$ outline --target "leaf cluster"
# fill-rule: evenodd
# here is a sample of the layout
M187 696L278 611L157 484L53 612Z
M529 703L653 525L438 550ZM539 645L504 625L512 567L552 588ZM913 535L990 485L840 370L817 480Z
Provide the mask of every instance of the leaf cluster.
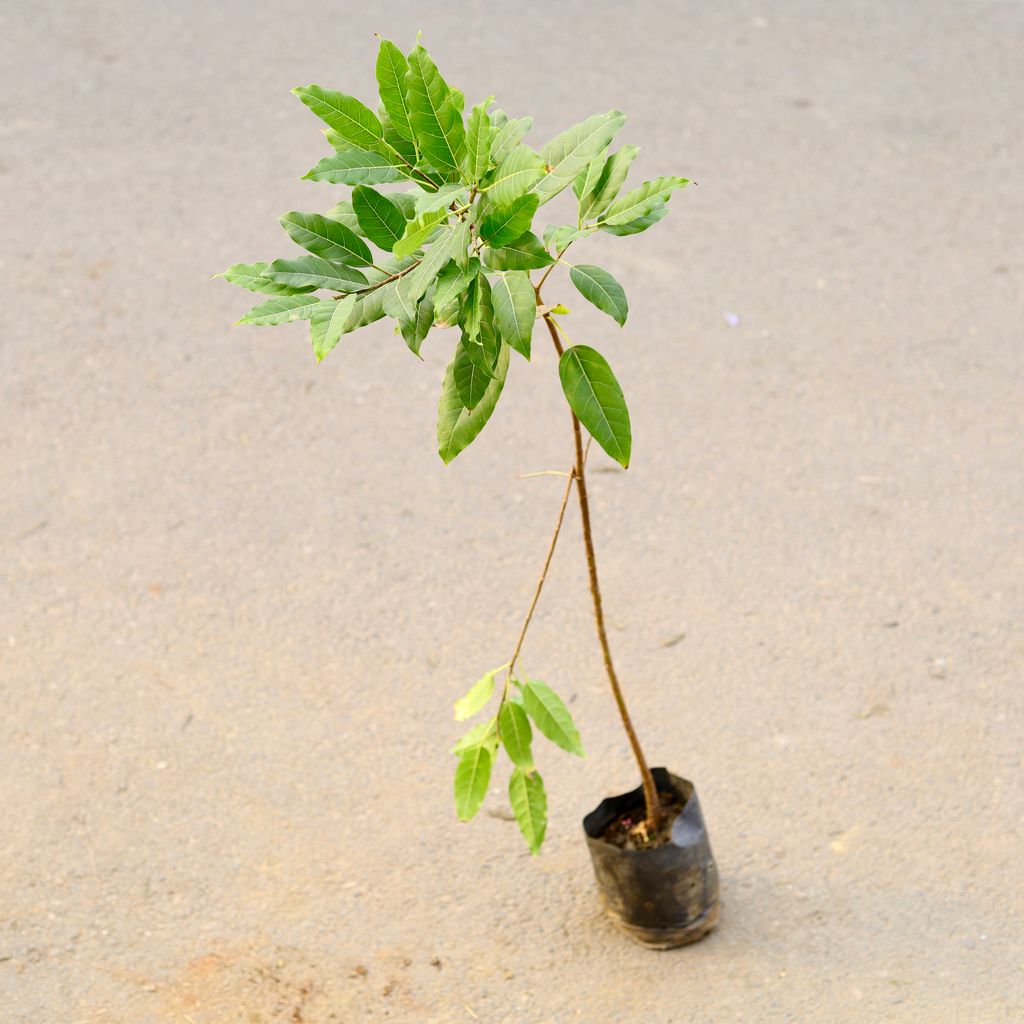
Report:
M623 326L629 310L624 289L608 272L589 264L569 264L564 255L569 246L594 234L628 235L642 232L665 216L671 193L688 183L683 177L658 177L622 193L637 147L609 148L626 118L618 110L592 115L536 149L524 142L533 118L509 116L489 98L467 111L463 93L448 83L419 42L408 54L382 38L376 62L379 102L375 111L351 95L312 84L292 91L319 120L331 149L304 177L312 181L347 186L351 191L324 213L292 211L279 218L283 229L304 253L270 261L234 264L223 275L229 282L267 296L238 322L263 326L308 320L315 358L322 361L346 334L389 316L408 347L417 357L432 328L456 328L459 336L443 379L437 422L438 451L447 464L466 448L486 425L501 395L513 353L529 361L540 290L530 273L548 273L557 262L570 266L570 281L584 298ZM629 416L622 392L607 361L591 347L567 347L558 370L567 400L582 423L611 457L628 466L631 444ZM533 224L540 208L571 185L579 204L576 225L549 225L538 235Z
M536 854L542 845L547 825L547 798L543 780L535 765L533 751L533 728L561 749L579 756L585 756L579 734L566 705L550 686L538 680L521 680L509 678L494 714L473 726L451 749L459 758L454 779L456 812L460 820L469 821L478 812L487 793L493 768L500 752L504 751L512 765L508 788L510 803L517 822L531 852ZM455 705L455 720L468 720L483 711L493 697L496 676L509 666L502 666L485 674Z

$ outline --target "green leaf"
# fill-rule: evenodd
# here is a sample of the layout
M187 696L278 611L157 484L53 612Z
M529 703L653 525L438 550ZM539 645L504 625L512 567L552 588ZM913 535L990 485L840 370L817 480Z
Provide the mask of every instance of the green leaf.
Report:
M495 716L487 721L477 723L460 738L453 747L450 752L457 755L462 753L472 747L480 745L487 747L492 755L496 752L499 742L497 731L497 717Z
M359 296L349 320L345 327L345 333L353 331L381 319L385 314L383 308L383 301L386 291L393 285L386 285L364 295Z
M417 300L438 276L450 259L465 260L470 226L468 220L452 224L445 224L426 252L418 266L410 272L410 295Z
M423 193L415 198L415 211L418 218L430 213L449 208L453 202L459 201L467 195L467 187L460 183L443 185L436 193Z
M528 360L530 359L532 333L536 315L536 295L528 273L523 271L511 271L497 276L492 283L491 293L495 322L502 339Z
M532 740L532 729L527 715L521 704L511 701L505 701L500 708L498 716L498 728L501 741L514 765L527 772L534 771L534 765L531 748Z
M407 175L385 155L356 148L347 148L323 158L309 171L303 176L304 180L325 181L330 183L352 185L392 183L403 180Z
M566 705L551 688L541 681L529 680L522 685L523 706L543 735L562 749L579 756L585 756L578 732Z
M639 147L625 144L621 149L607 158L603 165L601 173L597 181L585 191L579 193L579 216L581 221L586 221L601 214L615 198L625 180L631 164L639 152Z
M376 149L382 137L382 125L371 110L355 98L343 93L324 89L316 84L291 90L307 107L339 135L354 145L363 149Z
M352 193L353 208L363 232L367 238L384 251L391 252L396 242L403 237L407 223L401 207L389 197L366 186L357 186Z
M311 318L313 309L323 300L314 295L297 295L274 298L249 310L237 323L261 326L268 325L276 325L297 320Z
M457 814L460 820L467 821L473 818L478 811L487 793L492 765L492 754L486 746L479 744L469 748L462 753L455 773L454 786L455 801Z
M419 295L413 295L414 287L411 281L411 274L407 274L395 282L386 291L383 301L383 306L385 313L402 323L411 323L415 321L417 311Z
M429 332L434 320L434 308L432 297L429 293L417 303L415 319L411 321L400 321L400 326L403 338L409 348L415 355L419 356L421 347Z
M563 253L571 243L594 234L597 229L589 228L578 228L574 226L557 226L549 225L544 231L544 242L546 246L559 254Z
M282 226L296 243L309 251L326 259L335 260L354 266L365 266L371 263L371 253L363 240L340 222L320 215L292 211L278 218Z
M520 238L530 227L539 202L538 197L534 195L523 195L505 206L494 208L489 203L489 211L479 226L479 233L482 240L492 247L499 248Z
M536 771L527 773L516 767L511 776L509 783L509 795L510 803L520 829L532 854L538 853L545 836L547 821L547 798L542 778Z
M478 405L485 395L492 380L491 374L479 366L476 360L470 356L465 334L457 347L453 362L453 378L460 402L465 409L471 411Z
M628 305L625 293L620 284L606 271L593 265L577 264L570 270L570 279L581 295L602 311L612 317L620 326L624 325L628 311Z
M439 456L447 465L478 436L493 412L504 385L509 363L509 347L502 346L493 377L484 396L471 413L465 409L459 397L454 381L454 362L447 367L439 404L437 430Z
M486 672L454 706L454 714L456 721L463 721L472 717L485 707L493 693L495 676L501 671L504 665Z
M464 166L467 180L474 184L479 182L490 166L491 143L494 131L487 109L494 97L474 107L469 119Z
M613 110L606 113L593 116L562 133L542 148L540 155L546 165L551 168L544 176L531 186L530 191L538 195L542 204L547 202L569 185L586 166L592 158L605 149L625 122L625 116L619 111Z
M358 270L346 264L331 262L314 255L304 255L292 260L282 259L275 260L265 271L267 277L284 285L289 285L302 290L321 288L344 292L356 291L367 286L366 277Z
M445 209L431 210L412 221L406 223L403 236L394 244L393 251L396 256L401 257L409 256L424 245L438 229L441 224L448 218L449 212Z
M394 129L401 137L410 141L414 140L408 95L407 76L409 68L407 60L399 48L392 41L381 38L375 71L381 100Z
M554 262L539 239L533 233L528 232L506 246L495 248L485 248L484 253L484 263L490 269L499 271L508 270L523 270L538 269L549 265Z
M453 261L444 268L438 277L434 299L435 321L440 326L453 326L458 320L462 297L477 272L480 263L474 259L469 267L463 268Z
M357 295L347 295L342 300L326 300L313 310L311 321L311 336L314 353L318 363L336 346L342 335L346 332L346 328L357 301Z
M472 412L484 397L493 378L473 360L468 353L464 337L457 347L453 363L453 377L460 402L467 411Z
M625 468L629 465L631 449L631 432L629 415L622 391L607 361L595 349L582 345L575 345L565 350L559 362L559 375L569 406L583 425L611 458L617 461Z
M387 193L389 199L397 205L398 205L407 221L415 218L416 214L415 206L417 197L421 195L426 195L420 189L416 188L406 192L391 192Z
M465 149L465 132L460 109L453 92L440 74L427 52L422 46L417 45L409 56L408 92L411 126L420 149L428 161L438 170L453 174L458 172Z
M231 283L255 292L273 295L296 295L312 290L316 286L306 285L296 285L279 282L264 275L269 265L263 262L249 264L239 263L230 267L222 274L215 276L224 278Z
M680 177L661 177L645 182L638 188L627 193L609 206L599 223L615 226L629 223L645 216L660 204L666 203L673 191L688 184L690 180Z
M326 139L332 147L337 151L348 151L359 147L354 147L352 143L337 132L330 128L324 128L322 131Z
M470 356L489 376L493 376L503 342L496 331L493 320L493 313L488 296L488 305L481 318L479 332L475 337L468 339L467 346Z
M327 218L338 221L358 235L362 230L359 224L350 200L342 200L329 210L325 215Z
M500 164L518 145L533 125L533 118L529 116L517 119L507 120L497 126L491 144L490 161L495 164ZM496 120L496 115L500 112L496 111L491 118Z
M472 224L470 220L466 219L458 223L449 246L450 252L458 265L463 268L467 267L471 258L469 248L472 238Z
M467 292L467 300L463 308L463 318L462 323L464 330L463 343L467 346L470 356L482 370L490 374L497 360L499 342L494 327L493 309L490 283L485 275L479 273L471 282Z
M578 174L573 183L573 190L578 199L588 193L597 183L605 167L607 158L607 149L604 149L589 161L582 171Z
M528 191L544 174L545 166L541 156L525 145L520 145L509 153L488 177L484 189L490 203L497 207L505 206Z
M421 184L428 184L426 177L415 169L420 157L418 149L414 141L404 138L395 128L382 104L377 114L381 121L383 132L382 142L378 150L388 155L397 164L401 165L404 173L411 179L415 180Z
M624 224L610 225L602 225L600 229L615 236L627 236L642 232L665 217L668 212L668 206L662 202L652 208L643 216Z

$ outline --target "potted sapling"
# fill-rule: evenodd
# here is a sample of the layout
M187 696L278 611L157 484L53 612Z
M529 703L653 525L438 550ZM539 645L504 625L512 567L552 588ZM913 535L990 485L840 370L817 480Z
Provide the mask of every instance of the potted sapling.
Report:
M631 423L622 391L606 359L592 346L571 342L565 323L569 310L546 293L552 272L565 270L575 291L622 327L628 314L624 289L608 272L574 257L592 235L625 236L643 232L666 216L670 196L688 180L664 175L627 189L625 180L639 149L630 145L610 149L626 118L616 110L593 115L537 148L525 142L533 118L508 116L488 99L467 111L463 94L445 81L419 40L408 56L389 40L380 40L376 64L380 101L376 111L350 95L311 84L293 91L321 123L330 150L304 178L349 189L324 213L288 212L279 221L302 252L267 262L235 264L222 276L264 298L238 322L260 326L307 320L316 361L324 360L347 334L388 316L415 356L435 328L450 328L452 354L442 381L437 420L438 454L448 464L478 437L495 410L514 362L526 367L538 337L552 344L568 409L573 454L554 528L524 622L505 664L484 674L455 705L456 720L476 720L455 745L454 796L459 819L470 820L480 808L498 760L510 762L509 800L530 851L540 850L547 824L547 796L534 754L536 734L573 755L583 755L579 732L564 702L550 685L521 671L520 656L573 493L577 501L597 635L607 680L640 774L636 790L604 799L582 822L604 905L613 921L638 941L658 949L698 940L715 926L718 910L717 873L694 786L666 769L650 767L633 726L610 650L594 547L586 468L591 439L625 469L631 457ZM570 188L576 199L575 223L535 226L540 208Z

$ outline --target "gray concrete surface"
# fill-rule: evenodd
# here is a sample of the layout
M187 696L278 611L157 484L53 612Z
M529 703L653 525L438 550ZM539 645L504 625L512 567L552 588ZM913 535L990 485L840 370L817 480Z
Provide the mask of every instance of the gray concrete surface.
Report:
M0 24L0 177L4 322L0 352L0 667L0 1018L12 1024L431 1022L1006 1022L1024 1019L1024 853L1022 849L1022 220L1024 3L432 4L5 3ZM693 949L657 955L630 946L600 917L578 818L605 793L635 784L593 639L574 514L526 651L527 667L572 696L590 758L541 755L553 807L548 845L536 860L499 815L456 828L450 798L451 700L485 668L508 657L558 504L559 481L516 474L567 465L571 443L550 352L515 366L501 408L477 445L446 470L433 452L435 398L452 335L434 333L419 364L383 324L346 340L323 366L313 364L304 328L233 329L249 296L209 277L232 262L287 254L275 217L287 208L327 209L337 190L297 179L324 151L314 123L287 90L310 80L371 96L375 29L408 44L419 27L443 69L475 101L493 91L511 113L535 113L538 142L591 113L617 105L632 117L622 138L643 146L638 173L693 176L667 223L636 239L596 238L587 251L625 284L633 309L625 331L580 308L572 336L597 344L615 364L634 412L635 466L624 475L595 459L593 511L616 652L650 756L697 780L724 880L720 929ZM582 307L563 277L548 294ZM499 778L486 810L505 807Z

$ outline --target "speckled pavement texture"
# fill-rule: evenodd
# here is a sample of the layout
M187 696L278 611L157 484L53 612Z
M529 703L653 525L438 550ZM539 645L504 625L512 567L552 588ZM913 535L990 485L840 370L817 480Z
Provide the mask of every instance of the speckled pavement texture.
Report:
M0 3L0 255L5 309L0 347L0 1012L4 1024L337 1024L366 1021L544 1024L784 1022L1007 1024L1024 1019L1022 372L1024 4L1008 2L367 4L40 2ZM696 781L721 872L724 910L718 931L696 947L657 955L628 944L600 915L579 820L603 795L635 786L635 773L601 674L574 508L525 652L527 668L571 697L589 758L540 753L552 805L548 843L534 860L508 820L501 776L474 824L456 827L451 800L451 703L484 669L508 659L561 497L559 479L518 474L568 466L572 444L551 352L538 332L534 364L515 361L498 413L473 447L446 469L434 453L435 402L453 334L435 331L418 363L384 322L348 339L318 368L304 328L232 328L251 296L209 277L231 263L288 254L275 216L288 209L327 210L339 190L297 180L325 151L316 123L288 91L311 80L371 98L376 30L408 45L419 27L442 69L475 103L493 91L512 114L534 113L536 145L589 114L617 106L631 116L622 139L643 146L635 174L683 173L700 183L676 195L670 219L641 237L593 239L586 254L625 284L632 310L624 331L583 303L559 273L546 292L573 308L571 336L598 346L615 366L634 414L634 465L624 474L595 456L591 496L615 654L650 758Z

